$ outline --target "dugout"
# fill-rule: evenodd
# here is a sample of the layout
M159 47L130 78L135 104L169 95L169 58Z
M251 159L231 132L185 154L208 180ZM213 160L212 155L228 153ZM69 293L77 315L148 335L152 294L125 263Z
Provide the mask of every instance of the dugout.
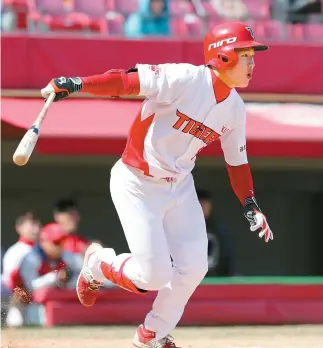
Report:
M323 275L323 259L321 251L323 237L319 220L323 205L323 126L321 122L322 106L305 104L301 105L280 104L253 104L247 104L248 118L248 151L254 177L257 198L261 207L270 219L270 225L274 232L275 241L267 246L250 232L241 207L230 186L221 152L217 143L202 153L193 172L197 188L211 190L216 206L215 214L225 223L234 242L235 272L240 275ZM117 252L126 251L127 247L120 224L109 194L109 174L111 167L122 151L134 110L138 109L140 101L79 100L71 99L52 108L51 116L42 129L42 137L36 152L26 167L16 167L12 161L12 155L21 137L43 101L39 99L3 98L2 137L2 244L5 248L15 242L14 221L17 215L26 209L35 209L44 224L50 221L52 205L57 199L71 195L78 200L82 216L80 233L93 239L98 239L115 248ZM305 112L311 116L305 125L299 116ZM97 110L90 118L91 122L87 121L90 110ZM282 123L278 116L282 113L287 116ZM18 113L23 116L18 119L13 117ZM111 122L112 117L119 122Z

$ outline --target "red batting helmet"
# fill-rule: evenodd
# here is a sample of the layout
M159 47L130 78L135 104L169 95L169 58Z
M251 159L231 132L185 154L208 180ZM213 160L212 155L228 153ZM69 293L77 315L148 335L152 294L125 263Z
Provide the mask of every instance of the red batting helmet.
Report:
M223 70L230 69L236 65L238 61L238 56L235 49L242 48L253 48L257 51L267 50L269 47L256 41L254 33L251 27L246 24L238 22L232 22L230 23L224 23L216 26L211 30L209 31L204 40L204 52L206 65L210 65L218 69Z

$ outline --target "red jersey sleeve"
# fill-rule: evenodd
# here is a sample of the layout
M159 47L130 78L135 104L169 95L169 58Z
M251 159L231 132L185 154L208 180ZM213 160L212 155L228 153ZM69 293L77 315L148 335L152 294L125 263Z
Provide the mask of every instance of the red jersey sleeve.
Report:
M244 204L246 198L254 195L254 189L252 176L249 164L244 164L237 166L231 166L227 163L227 169L229 176L231 185L234 192L242 204Z
M140 84L139 75L135 68L134 71L116 70L109 70L103 74L90 76L86 77L81 77L82 83L83 85L81 91L100 96L111 96L134 95L138 95L140 90Z

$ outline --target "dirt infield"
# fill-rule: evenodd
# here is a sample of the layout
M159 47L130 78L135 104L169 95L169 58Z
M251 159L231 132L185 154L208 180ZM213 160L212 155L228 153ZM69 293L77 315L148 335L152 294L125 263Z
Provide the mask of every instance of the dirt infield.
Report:
M209 328L201 327L181 327L176 329L173 333L176 338L177 345L184 348L323 348L323 325L312 326L303 325L301 326L278 326L216 327ZM132 348L131 339L134 333L135 327L112 327L67 327L48 329L35 328L21 329L4 329L2 332L2 348L117 348Z

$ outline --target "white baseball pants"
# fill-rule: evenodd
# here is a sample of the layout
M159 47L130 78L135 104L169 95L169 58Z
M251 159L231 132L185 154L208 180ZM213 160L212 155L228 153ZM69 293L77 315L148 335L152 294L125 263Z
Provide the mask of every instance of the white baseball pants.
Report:
M127 166L120 159L112 169L110 185L111 195L123 228L131 253L133 257L125 264L124 273L139 289L150 290L159 290L151 311L145 318L145 328L156 332L157 339L163 338L173 330L181 318L186 304L194 291L206 274L208 266L207 257L207 236L205 222L201 206L198 200L192 174L178 182L168 182L163 179L156 179L144 176L141 172ZM121 254L116 257L121 262L130 254Z

